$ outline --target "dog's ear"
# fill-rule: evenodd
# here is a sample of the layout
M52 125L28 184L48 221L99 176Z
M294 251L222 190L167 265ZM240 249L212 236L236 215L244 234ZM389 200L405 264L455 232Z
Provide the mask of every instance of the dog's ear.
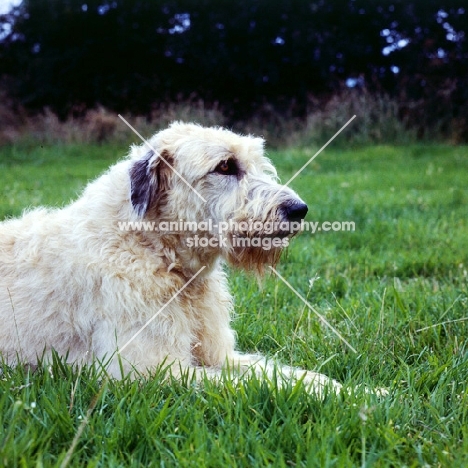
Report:
M132 205L139 216L143 217L153 205L162 192L167 189L168 185L169 175L170 170L166 162L161 160L162 156L167 163L169 158L167 154L159 156L152 149L141 159L132 163L130 170L131 196Z

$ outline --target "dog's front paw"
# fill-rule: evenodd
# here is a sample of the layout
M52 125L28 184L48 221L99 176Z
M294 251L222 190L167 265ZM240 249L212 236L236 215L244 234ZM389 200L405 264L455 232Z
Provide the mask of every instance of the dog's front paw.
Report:
M311 393L319 397L323 397L328 394L339 394L342 389L342 385L338 382L331 378L319 373L307 371L304 376L302 380L304 385L309 393Z

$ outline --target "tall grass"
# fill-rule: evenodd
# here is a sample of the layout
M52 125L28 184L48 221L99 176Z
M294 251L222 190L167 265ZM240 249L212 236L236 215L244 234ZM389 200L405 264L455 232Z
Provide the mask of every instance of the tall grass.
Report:
M417 127L405 110L411 107L418 107L416 103L401 103L385 95L373 94L364 89L346 89L327 99L318 99L310 97L305 106L305 115L298 117L292 108L280 111L270 104L263 105L246 119L234 119L228 110L214 104L208 105L195 97L189 101L156 104L150 114L143 116L123 115L147 137L175 120L191 121L210 126L226 126L240 132L263 135L272 147L313 146L325 141L332 135L353 115L357 116L355 122L338 140L342 145L379 143L404 144L422 139L459 141L459 128L453 125L453 135L446 129L442 132L442 125L418 136ZM39 143L87 143L112 141L121 143L130 142L132 135L116 113L101 107L88 110L78 109L70 115L68 119L62 121L47 108L41 114L30 115L23 109L14 108L12 104L5 101L0 106L0 144L28 141Z
M77 116L71 115L63 121L49 109L45 109L39 114L29 115L22 109L12 110L6 106L0 106L0 144L17 143L43 143L47 144L66 143L101 143L105 142L126 143L133 141L133 134L116 113L101 107L84 111L77 112ZM225 117L216 106L206 107L202 100L194 100L189 102L173 103L163 103L154 108L151 114L146 116L122 116L127 120L142 134L146 137L150 136L156 131L166 127L174 120L191 121L208 126L223 126L226 122Z

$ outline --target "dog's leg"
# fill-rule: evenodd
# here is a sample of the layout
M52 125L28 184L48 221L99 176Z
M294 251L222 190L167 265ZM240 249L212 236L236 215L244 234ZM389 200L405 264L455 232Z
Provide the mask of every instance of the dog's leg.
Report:
M279 388L285 381L291 381L295 382L302 380L305 387L308 392L317 396L322 397L328 393L339 394L343 386L338 382L322 374L298 368L277 364L260 355L236 353L229 359L228 365L239 372L247 375L252 371L259 377L265 377L271 381L275 380Z
M323 398L328 394L340 394L342 386L336 381L322 374L288 366L276 365L268 360L264 357L259 355L236 354L227 360L225 366L220 367L185 366L180 362L174 362L170 367L170 375L179 380L183 380L188 377L189 381L194 381L198 383L203 383L205 379L219 383L222 383L226 378L232 382L236 382L246 379L253 374L259 379L263 379L268 381L278 388L280 388L289 382L295 383L301 380L306 391L318 398Z

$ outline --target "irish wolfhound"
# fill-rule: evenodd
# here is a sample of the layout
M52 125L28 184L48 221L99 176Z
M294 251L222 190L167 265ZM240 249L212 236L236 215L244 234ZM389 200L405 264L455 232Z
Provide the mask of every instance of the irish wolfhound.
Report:
M226 364L238 372L252 369L259 375L301 378L315 392L320 392L325 385L337 390L340 384L320 374L283 366L276 372L262 356L241 354L235 348L235 335L229 324L233 307L223 266L223 260L234 266L261 274L265 267L276 263L293 230L288 223L304 218L308 207L292 190L277 183L275 169L265 156L263 139L237 135L221 128L204 128L194 124L175 123L140 146L132 147L129 157L113 166L103 175L87 186L79 199L62 209L33 209L21 217L0 223L0 352L7 363L34 362L54 349L70 362L91 363L96 358L102 362L108 359L109 373L118 377L125 371L147 372L164 362L171 363L174 374L185 369L217 379Z

